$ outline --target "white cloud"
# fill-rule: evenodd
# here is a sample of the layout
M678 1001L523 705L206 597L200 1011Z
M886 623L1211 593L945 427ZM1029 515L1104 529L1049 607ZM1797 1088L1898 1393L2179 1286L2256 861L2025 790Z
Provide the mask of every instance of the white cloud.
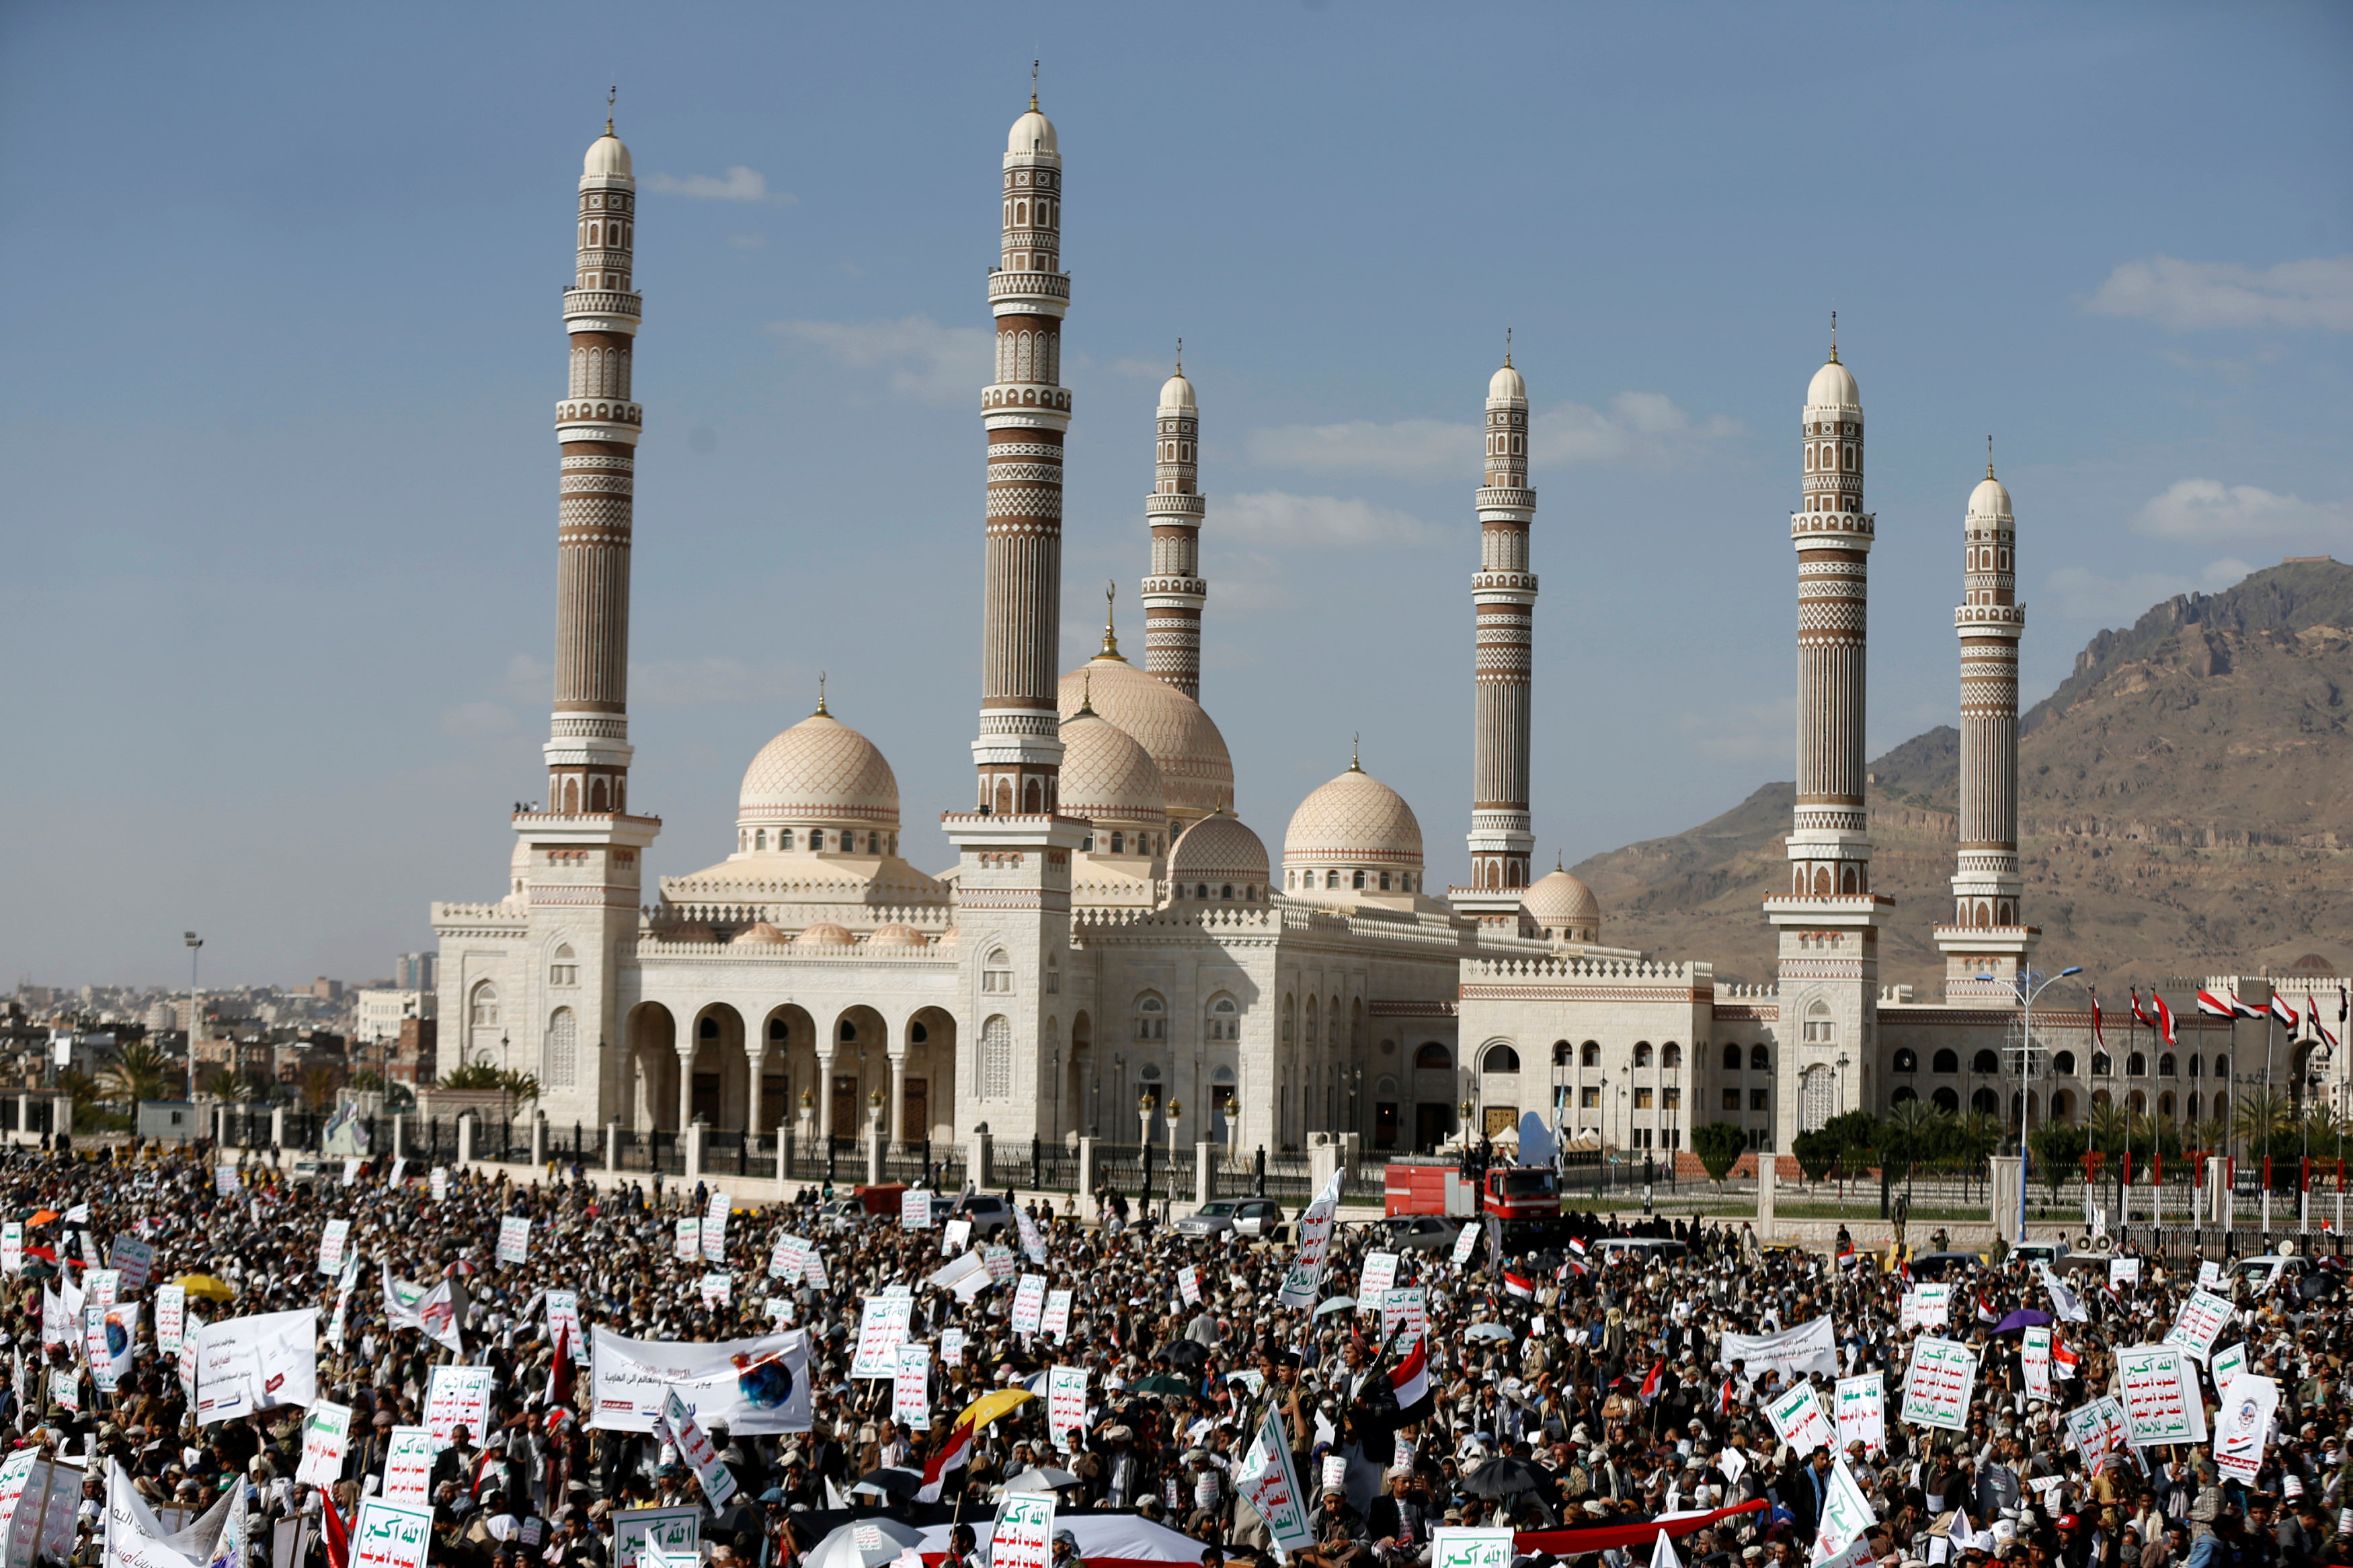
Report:
M2132 521L2137 531L2152 537L2193 542L2263 538L2333 538L2353 531L2353 504L2315 503L2252 486L2226 486L2211 479L2189 479L2176 482L2168 491L2146 503Z
M682 195L692 198L785 205L797 205L797 197L790 193L768 191L763 174L741 164L729 167L723 178L697 174L679 179L665 174L653 175L647 183L649 190L659 193Z
M2117 578L2105 578L2080 566L2063 567L2050 574L2044 588L2055 602L2055 610L2063 619L2110 625L2129 625L2157 604L2197 588L2215 593L2237 584L2253 570L2246 562L2227 556L2208 563L2195 577L2180 574L2138 573Z
M1670 467L1695 454L1705 443L1740 434L1742 426L1722 416L1698 422L1662 393L1622 392L1611 399L1608 412L1569 402L1533 414L1530 433L1532 468L1556 468L1584 464L1629 463L1650 468ZM1427 418L1410 418L1393 422L1355 421L1331 425L1268 427L1251 432L1245 444L1250 460L1264 466L1315 471L1415 475L1478 468L1483 447L1480 426Z
M484 737L504 735L517 728L513 714L503 705L485 700L463 704L446 710L440 716L440 729L444 734L464 737Z
M770 324L769 331L817 346L836 363L856 370L889 369L889 388L896 394L931 403L976 402L980 388L991 382L995 368L993 331L976 327L943 327L925 316L911 316L893 321L839 322L798 320Z
M1407 514L1354 499L1300 495L1272 490L1224 496L1214 501L1214 528L1223 538L1266 550L1335 545L1360 548L1412 547L1437 542L1440 531Z
M2238 263L2194 262L2161 256L2118 266L2084 308L2092 313L2150 319L2176 331L2207 328L2314 328L2353 331L2353 254L2282 263L2260 271Z

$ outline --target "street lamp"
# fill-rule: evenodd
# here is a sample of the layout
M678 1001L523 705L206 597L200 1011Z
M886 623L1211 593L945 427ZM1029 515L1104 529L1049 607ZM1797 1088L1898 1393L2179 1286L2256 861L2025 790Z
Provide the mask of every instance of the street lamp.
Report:
M2021 1095L2020 1154L2017 1241L2021 1244L2026 1240L2027 1185L2031 1155L2027 1142L2031 1111L2034 1062L2031 1029L2031 1011L2034 1000L2052 984L2082 973L2082 966L2071 966L2049 977L2030 969L2022 969L2005 982L2023 1007L2021 1071L2024 1088ZM2000 977L1984 973L1976 977L1979 983L2005 984Z
M188 1060L187 1074L188 1098L192 1104L195 1097L196 1075L196 1045L201 1025L201 1010L197 977L198 960L203 942L195 931L186 931L184 936L185 944L189 952L191 965L191 1003L186 1039Z

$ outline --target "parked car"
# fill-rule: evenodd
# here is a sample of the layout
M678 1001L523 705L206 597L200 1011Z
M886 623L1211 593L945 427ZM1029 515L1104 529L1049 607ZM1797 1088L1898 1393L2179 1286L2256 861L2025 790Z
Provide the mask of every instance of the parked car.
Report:
M1909 1260L1912 1277L1915 1283L1946 1281L1963 1276L1984 1262L1980 1254L1965 1251L1942 1251L1920 1255Z
M822 1230L839 1231L855 1228L863 1223L867 1216L867 1210L860 1199L854 1197L835 1197L821 1204L817 1212L816 1226Z
M2311 1261L2301 1256L2269 1255L2242 1259L2230 1267L2225 1277L2233 1283L2244 1285L2250 1292L2258 1295L2275 1286L2293 1286L2312 1268Z
M1457 1243L1462 1226L1439 1216L1427 1215L1400 1215L1384 1218L1366 1227L1376 1247L1395 1252L1451 1252Z
M1689 1248L1686 1244L1671 1238L1652 1237L1604 1237L1593 1244L1590 1254L1598 1262L1613 1263L1620 1258L1629 1258L1646 1264L1652 1261L1669 1262L1689 1257Z
M1018 1226L1015 1212L1001 1194L977 1193L960 1197L945 1217L950 1220L961 1219L969 1221L971 1239L978 1240Z
M1276 1235L1284 1217L1280 1205L1270 1198L1249 1197L1214 1200L1193 1214L1179 1217L1173 1226L1177 1234L1187 1238L1213 1239L1230 1235L1251 1239L1271 1238Z
M2062 1238L2038 1241L2032 1240L2013 1244L2007 1257L2031 1266L2039 1263L2050 1266L2055 1274L2067 1272L2071 1250L2069 1244Z

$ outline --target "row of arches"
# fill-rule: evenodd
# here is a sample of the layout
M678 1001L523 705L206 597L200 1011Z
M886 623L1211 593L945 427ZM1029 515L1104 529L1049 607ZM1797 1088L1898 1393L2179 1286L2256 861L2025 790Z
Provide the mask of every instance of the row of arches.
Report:
M2196 1079L2207 1075L2207 1058L2194 1053L2182 1058L2168 1052L2155 1055L2155 1076L2166 1079L2185 1076ZM1974 1076L1999 1076L2002 1071L2001 1055L1990 1047L1978 1050L1970 1058L1969 1071ZM1942 1047L1932 1054L1928 1069L1934 1075L1957 1075L1961 1071L1959 1052ZM2076 1077L2080 1059L2074 1051L2060 1050L2051 1055L2051 1075L2061 1079ZM1891 1061L1895 1074L1915 1075L1920 1070L1919 1053L1908 1047L1896 1050ZM2125 1058L2124 1076L2136 1078L2150 1076L2150 1055L2135 1050ZM2105 1052L2094 1052L2089 1058L2090 1077L2098 1078L2115 1077L2113 1058ZM2211 1076L2226 1082L2231 1075L2230 1057L2218 1053L2212 1059Z
M780 1004L751 1018L729 1002L712 1003L682 1014L656 1000L634 1007L628 1018L628 1054L619 1110L627 1124L638 1131L675 1131L692 1121L760 1136L788 1123L800 1131L804 1106L811 1112L806 1129L815 1136L847 1136L865 1131L880 1094L885 1131L895 1143L955 1136L958 1026L953 1015L937 1006L923 1006L893 1022L871 1005L852 1005L821 1019L799 1004ZM991 1031L984 1025L984 1074ZM990 1020L1010 1040L1001 1016Z

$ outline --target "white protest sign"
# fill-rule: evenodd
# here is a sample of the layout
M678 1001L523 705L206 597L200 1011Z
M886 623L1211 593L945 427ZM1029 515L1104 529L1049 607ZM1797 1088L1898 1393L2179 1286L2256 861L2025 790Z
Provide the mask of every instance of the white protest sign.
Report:
M2116 1354L2129 1441L2142 1447L2206 1442L2207 1435L2202 1396L2189 1351L2170 1343L2119 1348Z
M702 1255L701 1233L702 1222L700 1216L680 1217L675 1223L673 1247L673 1258L678 1260L689 1261L699 1259Z
M120 1271L110 1268L91 1268L85 1272L85 1306L111 1306L118 1300L121 1292Z
M808 1431L812 1422L807 1331L788 1330L752 1339L711 1342L635 1341L594 1324L590 1327L591 1428L650 1432L669 1393L679 1392L706 1426L722 1426L737 1436Z
M2279 1403L2279 1384L2272 1378L2242 1373L2223 1388L2217 1418L2213 1452L2217 1468L2226 1477L2252 1485L2263 1466L2269 1431Z
M448 1173L446 1166L435 1166L429 1173L428 1184L429 1195L436 1202L446 1201L448 1184Z
M965 1342L965 1331L956 1328L944 1328L941 1331L939 1343L940 1358L944 1365L954 1366L961 1364Z
M1198 1272L1195 1267L1187 1264L1178 1269L1177 1279L1180 1296L1184 1302L1190 1305L1198 1305L1202 1299Z
M1427 1318L1426 1287L1391 1287L1383 1292L1381 1301L1381 1338L1383 1343L1395 1348L1401 1336L1408 1341L1426 1335L1428 1328Z
M1048 1261L1048 1252L1045 1238L1038 1225L1026 1209L1016 1208L1015 1215L1018 1234L1020 1239L1023 1255L1034 1265L1044 1268Z
M1082 1436L1086 1422L1088 1373L1083 1366L1057 1364L1049 1369L1048 1393L1048 1415L1050 1441L1058 1447L1066 1447L1073 1435Z
M732 1275L725 1272L704 1273L699 1281L700 1299L704 1306L728 1304L732 1300Z
M1074 1293L1071 1289L1058 1289L1048 1291L1042 1321L1042 1331L1060 1341L1067 1339Z
M2179 1347L2202 1363L2209 1356L2213 1342L2231 1320L2232 1310L2229 1301L2202 1289L2194 1291L2183 1305L2174 1325L2161 1342L2167 1345Z
M1273 1542L1286 1556L1312 1549L1314 1535L1293 1463L1289 1438L1278 1412L1269 1408L1234 1474L1236 1488L1265 1521ZM1433 1557L1433 1568L1440 1567Z
M178 1353L183 1337L185 1313L185 1289L178 1284L167 1284L157 1288L155 1299L155 1331L157 1349L160 1354L172 1355Z
M21 1272L24 1261L24 1228L21 1222L10 1221L0 1225L0 1269L9 1273Z
M1926 1336L1915 1342L1905 1385L1900 1418L1907 1424L1958 1431L1965 1429L1978 1359L1966 1345L1939 1337Z
M1801 1458L1822 1447L1836 1447L1836 1433L1810 1384L1799 1384L1767 1405L1767 1415L1778 1438L1790 1447Z
M1899 1311L1899 1331L1908 1334L1919 1327L1919 1305L1917 1289L1905 1290L1900 1298Z
M527 1216L508 1215L501 1218L494 1256L498 1263L518 1266L527 1260L532 1222Z
M1010 1312L1009 1325L1013 1332L1033 1334L1041 1331L1044 1301L1048 1282L1046 1276L1031 1274L1020 1278Z
M958 1217L946 1222L942 1228L940 1249L942 1257L963 1251L969 1246L972 1225L969 1219Z
M674 1390L666 1395L655 1432L675 1445L681 1459L693 1470L712 1509L720 1510L739 1489L731 1470L719 1459L713 1444L690 1407Z
M445 1446L453 1441L453 1429L463 1425L470 1439L479 1442L485 1433L492 1391L493 1369L487 1366L437 1365L431 1369L426 1405L426 1426L436 1442Z
M425 1568L431 1544L432 1508L393 1501L382 1497L364 1498L351 1531L348 1568Z
M1780 1332L1762 1335L1724 1334L1719 1357L1726 1366L1744 1361L1747 1377L1759 1380L1767 1370L1775 1371L1790 1379L1817 1372L1834 1378L1840 1373L1837 1348L1831 1318L1826 1315Z
M125 1237L115 1239L110 1250L110 1262L120 1272L121 1290L127 1294L136 1294L144 1289L152 1276L155 1254L154 1247L143 1241Z
M2025 1390L2030 1397L2047 1400L2052 1397L2052 1332L2049 1328L2030 1326L2024 1330L2021 1346L2021 1366Z
M2242 1341L2213 1352L2209 1363L2210 1375L2218 1393L2228 1387L2232 1380L2246 1372L2249 1362L2248 1345Z
M295 1478L297 1483L326 1488L340 1479L349 1437L352 1413L351 1406L320 1399L309 1407L303 1423L303 1449Z
M1883 1374L1875 1373L1837 1380L1834 1389L1835 1419L1838 1452L1844 1455L1852 1443L1861 1442L1868 1455L1881 1455L1886 1450L1885 1420L1885 1388Z
M1812 1558L1818 1563L1835 1556L1862 1537L1877 1517L1841 1455L1833 1465L1821 1503Z
M2200 1262L2198 1279L2198 1289L2207 1289L2224 1285L2225 1279L2221 1266L2219 1261L2208 1259Z
M340 1184L344 1187L355 1186L362 1163L361 1160L355 1157L345 1157Z
M924 1188L909 1188L901 1194L900 1217L902 1228L911 1230L928 1229L932 1224L933 1194Z
M1514 1554L1514 1530L1479 1527L1440 1526L1431 1530L1430 1568L1510 1568Z
M638 1568L641 1552L649 1544L669 1563L692 1564L701 1562L700 1525L703 1511L696 1506L622 1510L613 1512L612 1568Z
M317 1309L249 1315L204 1326L198 1338L198 1425L207 1425L274 1406L311 1405L316 1398Z
M1917 1324L1923 1328L1936 1328L1947 1326L1950 1321L1950 1300L1952 1286L1946 1283L1929 1283L1919 1286L1915 1292Z
M2137 1257L2111 1257L2109 1264L2109 1283L2112 1288L2138 1283L2141 1276L2141 1259Z
M1482 1234L1477 1226L1465 1224L1459 1232L1452 1251L1451 1261L1458 1268L1466 1263Z
M714 1191L710 1195L703 1217L699 1238L702 1258L708 1262L723 1264L726 1255L726 1236L733 1202L725 1192Z
M772 1252L767 1269L769 1277L791 1281L799 1279L803 1272L803 1260L809 1249L809 1243L804 1238L791 1234L779 1238Z
M1055 1500L1051 1493L1008 1492L1001 1499L988 1547L990 1568L1051 1568Z
M579 1310L577 1291L569 1289L550 1289L545 1294L545 1312L548 1336L551 1345L566 1345L571 1359L577 1363L585 1363L586 1355Z
M1365 1255L1359 1271L1359 1298L1373 1292L1386 1290L1395 1283L1399 1263L1398 1254L1375 1250Z
M431 1496L430 1475L439 1445L426 1426L395 1426L390 1432L385 1458L383 1495L395 1501L428 1502Z
M1017 1260L1010 1248L992 1244L983 1249L982 1255L985 1265L993 1283L1001 1286L1013 1282L1018 1268Z
M892 1418L917 1431L930 1430L929 1398L930 1346L924 1342L903 1343L898 1351L898 1363L893 1388Z
M237 1169L235 1165L223 1164L215 1166L215 1188L216 1195L225 1196L234 1195L237 1192L239 1184Z
M907 1337L913 1303L910 1298L870 1297L863 1302L860 1324L850 1374L853 1379L896 1378L898 1349Z

